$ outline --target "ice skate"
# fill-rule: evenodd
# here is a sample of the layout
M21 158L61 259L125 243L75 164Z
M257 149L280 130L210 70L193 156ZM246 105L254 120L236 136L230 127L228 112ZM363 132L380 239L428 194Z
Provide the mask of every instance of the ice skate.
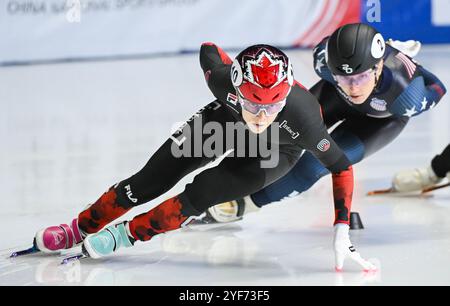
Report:
M450 186L450 184L446 184L440 185L445 180L438 177L434 172L430 166L428 167L419 168L408 170L402 171L396 174L393 179L391 187L387 189L383 190L378 190L372 191L367 194L370 196L374 195L389 194L419 193L424 194L439 189Z
M78 220L74 219L70 225L66 224L62 224L58 226L54 226L48 227L37 232L33 242L33 246L28 249L16 252L11 255L12 258L25 255L28 255L40 252L46 253L48 254L57 253L63 250L70 249L76 246L82 242L83 238L80 231L78 227Z
M134 240L128 234L126 227L126 222L111 226L103 230L98 233L88 236L84 241L83 246L83 253L87 256L96 259L104 257L109 255L115 252L121 248L126 248L130 247L134 245Z
M442 189L448 187L450 187L450 172L448 173L447 174L447 179L446 177L447 182L445 184L445 182L441 184L437 184L433 186L431 186L422 190L422 194L428 193L437 190Z
M241 220L245 214L252 212L258 211L260 208L252 201L251 197L248 196L244 198L234 201L225 202L214 206L208 209L203 217L199 219L194 221L193 224L211 224L226 223L235 222Z
M395 175L392 183L393 189L397 192L410 192L421 191L436 185L440 183L442 179L438 177L434 172L431 167L425 167L402 171Z

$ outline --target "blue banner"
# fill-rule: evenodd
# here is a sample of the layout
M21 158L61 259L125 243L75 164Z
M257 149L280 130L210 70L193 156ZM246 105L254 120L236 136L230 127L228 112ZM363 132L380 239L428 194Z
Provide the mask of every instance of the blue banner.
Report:
M444 0L380 0L376 1L370 0L362 0L361 7L362 21L371 24L381 32L386 39L391 38L399 40L407 40L411 39L418 40L424 43L436 44L437 43L450 43L450 0Z

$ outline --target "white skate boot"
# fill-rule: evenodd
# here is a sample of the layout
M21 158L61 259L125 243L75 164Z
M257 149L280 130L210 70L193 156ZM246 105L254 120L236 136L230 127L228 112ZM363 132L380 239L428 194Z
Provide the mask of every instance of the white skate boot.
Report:
M443 179L439 178L434 172L430 166L426 167L409 170L401 171L394 176L392 185L395 192L407 192L422 191L434 186L440 183Z
M202 224L223 223L227 223L237 221L242 219L244 214L247 214L251 212L257 211L261 208L256 205L249 196L245 197L245 198L233 201L225 202L211 207L206 211L206 215L202 218L193 223L196 224Z

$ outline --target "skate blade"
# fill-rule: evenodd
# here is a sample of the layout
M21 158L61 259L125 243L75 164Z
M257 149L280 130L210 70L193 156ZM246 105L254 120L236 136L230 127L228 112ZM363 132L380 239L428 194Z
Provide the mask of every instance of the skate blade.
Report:
M89 258L89 256L83 253L81 253L79 254L64 258L62 262L61 261L61 265L66 265L70 263L78 261L84 259Z
M448 187L450 187L450 183L447 183L447 184L436 186L431 187L423 190L422 193L422 194L426 194L433 191L441 189Z
M27 249L14 252L8 257L11 258L15 258L27 255L35 254L40 252L40 251L34 244L33 246Z
M389 189L384 189L371 191L367 193L367 197L368 196L384 195L398 193L394 188L387 188Z

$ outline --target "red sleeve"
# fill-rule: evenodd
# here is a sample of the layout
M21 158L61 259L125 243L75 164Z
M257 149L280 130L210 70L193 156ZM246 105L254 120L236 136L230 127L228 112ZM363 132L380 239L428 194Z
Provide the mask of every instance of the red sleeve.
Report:
M350 225L350 214L351 210L353 193L354 185L354 179L352 165L349 168L341 172L332 174L333 186L333 190L335 210L335 219L334 224L342 223Z

